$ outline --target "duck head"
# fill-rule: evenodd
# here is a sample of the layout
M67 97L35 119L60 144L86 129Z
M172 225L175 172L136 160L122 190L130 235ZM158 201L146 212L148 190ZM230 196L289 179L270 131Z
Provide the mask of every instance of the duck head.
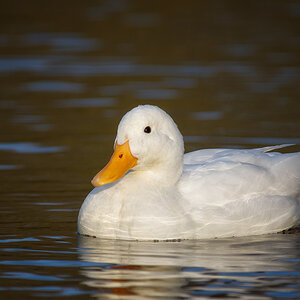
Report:
M92 180L92 184L96 187L113 182L121 178L130 170L143 177L145 180L158 182L162 185L171 185L177 182L180 177L182 172L184 147L182 136L176 125L170 116L158 107L149 105L143 105L135 108L125 114L119 124L114 145L114 152L109 162Z

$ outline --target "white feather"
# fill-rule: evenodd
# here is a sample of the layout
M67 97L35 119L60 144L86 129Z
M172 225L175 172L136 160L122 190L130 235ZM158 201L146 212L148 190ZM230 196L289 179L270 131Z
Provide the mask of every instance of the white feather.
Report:
M120 144L128 140L132 154L138 158L138 164L118 181L94 189L86 198L79 213L78 224L79 233L100 237L118 239L157 240L178 239L193 239L251 235L277 232L299 224L300 220L300 153L283 154L270 151L287 146L281 145L249 150L223 149L212 149L200 150L183 155L184 150L182 137L176 125L168 114L157 107L147 105L138 107L125 114L119 125L116 140ZM150 126L152 130L149 135L144 132L145 126Z

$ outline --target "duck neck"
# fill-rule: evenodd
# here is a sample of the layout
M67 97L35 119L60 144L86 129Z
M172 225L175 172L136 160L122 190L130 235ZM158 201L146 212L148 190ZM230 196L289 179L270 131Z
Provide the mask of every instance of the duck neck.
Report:
M177 183L181 176L183 168L183 157L181 156L174 160L166 162L154 164L144 169L139 169L134 171L132 175L137 176L135 177L152 185L168 187L169 186L173 186Z

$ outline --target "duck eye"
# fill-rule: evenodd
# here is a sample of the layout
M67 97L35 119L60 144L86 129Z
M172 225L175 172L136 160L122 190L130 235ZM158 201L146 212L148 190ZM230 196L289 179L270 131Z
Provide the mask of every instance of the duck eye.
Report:
M151 128L152 127L149 126L145 127L144 132L146 133L150 133L151 132Z

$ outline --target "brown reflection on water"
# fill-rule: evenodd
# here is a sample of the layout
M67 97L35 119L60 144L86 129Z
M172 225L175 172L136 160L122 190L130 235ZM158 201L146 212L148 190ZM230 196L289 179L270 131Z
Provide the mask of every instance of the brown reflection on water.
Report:
M110 156L118 122L124 113L136 105L148 103L158 105L170 113L178 125L185 138L187 151L211 147L259 147L272 144L289 143L300 144L300 123L299 84L300 10L298 1L171 1L57 1L43 2L14 0L0 2L0 198L0 214L1 232L16 237L61 236L75 236L78 210L85 196L92 187L89 180L107 161ZM300 151L300 146L294 146L281 151Z

